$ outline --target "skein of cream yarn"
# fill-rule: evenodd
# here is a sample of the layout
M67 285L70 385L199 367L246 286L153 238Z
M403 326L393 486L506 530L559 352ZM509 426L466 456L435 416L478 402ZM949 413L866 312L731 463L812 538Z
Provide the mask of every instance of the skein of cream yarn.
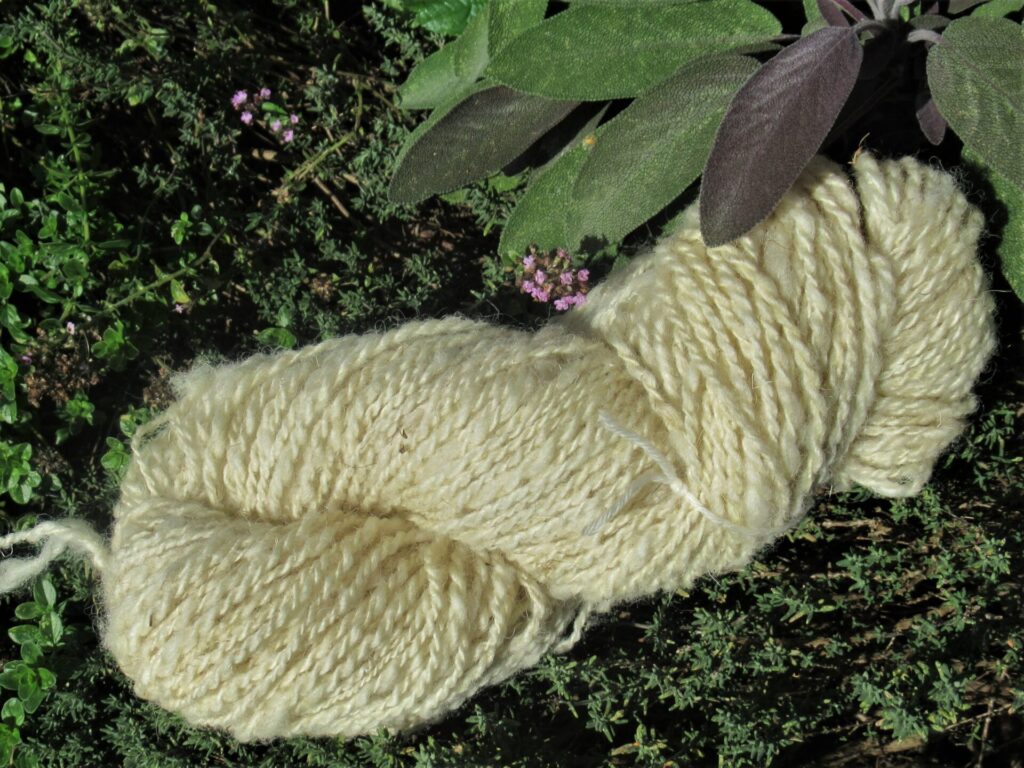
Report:
M4 562L0 590L18 587L69 546L90 558L102 575L100 637L139 694L196 724L224 729L243 742L298 735L351 737L381 728L407 729L437 720L479 691L576 642L590 614L662 589L682 589L702 575L743 568L771 538L800 521L817 491L859 484L887 497L915 494L976 404L970 390L994 348L993 305L974 253L983 222L947 175L909 159L884 162L862 153L853 162L855 180L830 161L816 158L766 222L732 244L707 250L700 239L695 205L676 233L596 287L587 302L532 334L457 317L408 323L390 332L351 336L218 367L201 365L175 379L177 401L136 439L108 542L80 521L50 521L0 542L43 542L41 555Z

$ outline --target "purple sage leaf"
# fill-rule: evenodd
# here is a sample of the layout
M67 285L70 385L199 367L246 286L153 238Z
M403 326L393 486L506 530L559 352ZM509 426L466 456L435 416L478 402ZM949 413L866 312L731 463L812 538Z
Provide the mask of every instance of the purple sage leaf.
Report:
M699 203L702 236L709 247L721 245L740 236L768 216L821 146L856 82L864 54L853 28L825 27L796 42L771 59L745 83L734 98L718 130L704 172Z
M927 89L923 89L917 96L918 105L916 112L917 119L922 132L930 143L937 146L942 143L947 127L947 123L940 113L935 103Z

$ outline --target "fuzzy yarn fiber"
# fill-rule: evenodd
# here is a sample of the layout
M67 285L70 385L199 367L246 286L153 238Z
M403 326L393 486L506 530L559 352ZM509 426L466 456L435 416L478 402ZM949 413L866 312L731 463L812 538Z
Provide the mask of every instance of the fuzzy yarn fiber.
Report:
M459 317L407 323L389 332L350 336L223 366L200 365L175 379L177 401L136 439L108 541L80 521L49 521L0 541L43 543L41 555L5 561L0 589L14 589L68 547L90 557L102 577L100 637L141 697L244 741L301 735L353 736L380 729L405 730L439 719L480 690L573 645L591 614L660 590L684 588L702 575L741 569L776 535L799 522L817 492L859 484L887 497L915 494L976 404L970 390L994 348L993 304L975 254L983 221L947 175L910 159L884 162L862 153L853 161L853 176L817 157L767 220L732 244L708 250L699 236L697 209L690 207L676 233L593 289L588 302L530 333Z

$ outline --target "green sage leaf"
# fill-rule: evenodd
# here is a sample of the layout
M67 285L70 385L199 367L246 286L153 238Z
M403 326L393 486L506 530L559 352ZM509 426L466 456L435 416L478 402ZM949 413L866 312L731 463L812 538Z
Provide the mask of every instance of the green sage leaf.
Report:
M974 17L978 17L999 18L1024 9L1024 0L989 0L989 1L975 8L971 14Z
M466 91L481 75L488 62L488 25L489 9L485 7L473 17L460 37L444 46L416 66L399 89L399 106L404 109L426 109L436 107L457 93Z
M486 4L487 0L403 0L404 9L412 12L417 22L423 27L433 32L449 35L457 35L463 32L474 15Z
M929 87L939 111L966 146L986 164L1019 188L1024 188L1024 154L1020 150L1024 137L1024 40L1020 25L1005 19L969 17L952 21L943 34L943 43L932 46L928 54L927 71Z
M667 205L699 177L709 154L716 130L733 96L758 67L754 60L738 56L714 56L688 63L670 78L633 101L630 106L607 123L601 139L594 144L576 181L573 194L577 206L581 233L618 241Z
M556 99L601 100L636 96L666 78L686 62L702 56L760 42L780 33L782 27L771 13L747 0L717 0L713 3L698 2L681 3L652 0L644 3L624 4L614 3L576 4L527 31L493 58L484 75L520 91Z
M602 140L603 126L567 150L551 163L537 179L532 181L510 216L502 232L498 253L505 258L524 255L531 244L536 244L542 251L561 247L571 252L576 250L580 240L580 233L575 218L575 208L572 194L578 176L587 158L590 148Z
M520 35L543 21L548 0L491 0L488 9L488 48L490 56L494 56L507 46Z

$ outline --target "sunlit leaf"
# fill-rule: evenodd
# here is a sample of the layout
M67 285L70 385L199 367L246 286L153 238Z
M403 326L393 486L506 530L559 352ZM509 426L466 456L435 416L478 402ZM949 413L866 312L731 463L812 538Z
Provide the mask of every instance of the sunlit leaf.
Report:
M1024 188L1024 154L1020 151L1024 138L1024 40L1020 25L1005 19L969 17L952 21L943 34L943 42L932 46L928 54L927 69L929 87L940 112L964 143L987 164L1020 188Z
M1024 9L1024 0L987 0L989 1L975 8L971 14L974 17L981 17L996 18L1006 16L1010 14Z
M494 56L524 32L543 21L548 0L491 0L488 9L488 48L490 56Z
M473 17L462 35L419 63L412 71L399 89L399 105L404 109L424 109L436 107L458 92L464 91L479 78L488 62L488 26L489 8L484 8Z
M698 178L706 160L719 123L735 93L759 67L753 59L736 56L717 56L698 60L683 66L676 74L632 102L630 106L606 124L602 137L592 147L576 182L573 196L578 212L581 234L602 237L610 242L617 241L662 209Z
M718 0L712 3L675 3L669 2L576 4L534 27L493 58L484 75L518 90L557 99L598 100L635 96L668 77L686 61L758 42L779 34L782 28L772 14L748 0Z
M457 35L463 32L471 18L486 4L487 0L403 0L403 5L405 9L413 13L417 22L422 26L430 31L448 35Z

